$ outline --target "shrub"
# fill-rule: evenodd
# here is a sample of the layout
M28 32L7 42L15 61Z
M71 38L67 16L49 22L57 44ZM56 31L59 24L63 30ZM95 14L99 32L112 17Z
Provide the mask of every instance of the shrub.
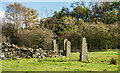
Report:
M4 24L2 27L2 41L4 42L8 42L16 44L18 43L18 40L15 39L17 39L16 35L17 37L18 32L16 28L14 28L16 27L11 24Z
M53 35L54 35L52 31L47 29L34 29L32 30L26 30L20 31L22 32L18 35L19 43L18 45L20 46L24 46L23 45L28 47L35 48L49 49L53 48L52 47L51 44L52 46Z

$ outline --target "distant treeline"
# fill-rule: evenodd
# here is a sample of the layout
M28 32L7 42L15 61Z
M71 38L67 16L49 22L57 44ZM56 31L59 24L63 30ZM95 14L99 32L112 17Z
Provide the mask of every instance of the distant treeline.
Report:
M39 13L36 12L38 11L24 6L22 4L16 3L8 5L6 8L5 16L3 24L3 32L2 30L3 36L3 42L8 42L13 43L20 46L30 47L34 48L38 48L40 47L44 49L52 49L52 41L53 39L57 39L57 43L59 44L59 48L62 49L63 49L63 42L64 38L66 38L71 41L72 46L72 50L81 48L81 42L82 37L86 37L88 45L88 49L100 49L98 50L105 49L111 49L120 48L120 7L120 2L99 2L101 3L95 2L75 2L77 3L72 3L71 6L73 9L71 12L68 8L64 8L64 6L59 12L55 11L52 17L45 18L40 20L38 18Z

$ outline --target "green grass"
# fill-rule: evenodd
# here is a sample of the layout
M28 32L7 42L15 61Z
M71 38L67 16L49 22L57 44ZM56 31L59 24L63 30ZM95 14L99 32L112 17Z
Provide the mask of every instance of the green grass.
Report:
M28 59L23 58L18 60L10 60L12 59L6 60L2 60L2 70L5 71L104 71L102 70L107 69L107 71L118 71L118 64L116 65L110 64L110 61L112 57L114 57L118 58L118 52L116 51L106 51L102 52L89 52L88 55L89 60L93 61L91 62L93 63L87 63L78 61L79 57L79 52L75 53L73 53L72 52L71 57L68 58L64 57L51 58L47 58L39 60L36 57L37 61L34 61L34 58Z

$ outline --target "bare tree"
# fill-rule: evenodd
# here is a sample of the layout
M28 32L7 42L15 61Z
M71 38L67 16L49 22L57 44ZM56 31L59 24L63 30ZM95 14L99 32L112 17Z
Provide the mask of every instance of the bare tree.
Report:
M34 9L27 8L24 6L21 5L23 4L15 3L13 4L11 4L7 6L7 9L5 13L5 22L7 23L11 23L14 27L15 25L15 29L16 27L18 31L20 28L29 28L29 27L34 25L38 20L37 17L38 15L37 10L32 10Z

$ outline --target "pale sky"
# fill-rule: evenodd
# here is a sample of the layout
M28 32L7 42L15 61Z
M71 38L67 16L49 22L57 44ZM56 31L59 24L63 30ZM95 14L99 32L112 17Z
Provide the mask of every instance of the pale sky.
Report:
M84 1L84 2L97 1L97 2L100 1L108 1L106 2L111 1L120 1L118 0L0 0L0 10L1 8L0 13L0 17L3 17L4 15L4 11L6 11L6 6L10 4L10 3L14 3L15 2L20 3L24 6L32 8L36 10L37 10L40 15L39 14L39 18L46 18L48 15L48 17L52 16L53 12L55 11L59 11L63 8L61 7L69 8L71 10L73 9L69 6L71 6L71 3L75 2Z
M68 9L72 8L70 7L72 2L18 2L16 3L20 3L24 6L32 8L38 11L39 15L39 17L43 18L48 16L48 17L52 16L54 11L59 11L63 8L62 7L70 8ZM2 2L2 9L0 10L5 11L6 11L6 6L10 4L11 3L13 4L14 2Z
M4 12L3 10L2 12L0 8L0 20L3 18L4 18Z

